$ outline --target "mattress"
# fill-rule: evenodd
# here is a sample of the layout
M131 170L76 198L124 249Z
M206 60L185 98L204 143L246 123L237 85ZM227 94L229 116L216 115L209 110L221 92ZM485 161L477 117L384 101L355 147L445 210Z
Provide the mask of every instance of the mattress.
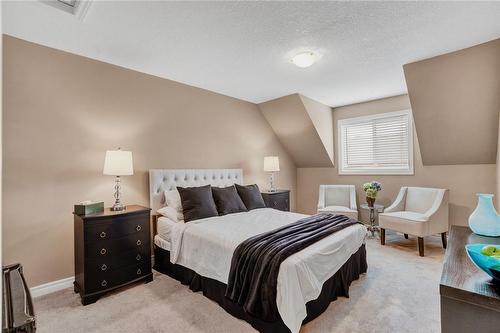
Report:
M162 216L158 218L157 223L157 234L163 239L169 242L170 242L171 238L172 230L177 222L175 222L168 218L163 216Z
M188 223L175 223L170 231L170 259L172 263L181 265L190 269L202 276L227 284L228 275L234 250L241 242L250 237L282 226L297 221L307 215L281 211L265 208L242 213L238 213L192 221ZM325 281L336 273L340 267L363 245L366 234L366 228L359 224L347 228L327 237L289 257L280 266L277 290L277 307L283 321L292 333L298 332L302 322L306 315L306 303L317 298Z
M171 243L160 236L159 235L155 235L154 238L154 244L159 247L163 249L163 250L170 251L171 247Z
M163 216L162 216L157 219L157 235L155 235L154 240L154 244L165 250L170 251L171 247L171 238L172 230L177 222L175 222L168 218Z

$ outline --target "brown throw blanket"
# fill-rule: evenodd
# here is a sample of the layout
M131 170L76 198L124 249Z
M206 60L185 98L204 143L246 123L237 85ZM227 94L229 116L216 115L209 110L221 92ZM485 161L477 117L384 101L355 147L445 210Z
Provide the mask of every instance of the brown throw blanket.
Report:
M318 214L265 233L254 236L242 242L235 250L233 254L226 293L226 297L232 301L242 305L245 311L255 317L268 322L278 321L278 312L276 303L277 281L280 264L288 257L314 243L336 232L360 222L342 215L326 214Z

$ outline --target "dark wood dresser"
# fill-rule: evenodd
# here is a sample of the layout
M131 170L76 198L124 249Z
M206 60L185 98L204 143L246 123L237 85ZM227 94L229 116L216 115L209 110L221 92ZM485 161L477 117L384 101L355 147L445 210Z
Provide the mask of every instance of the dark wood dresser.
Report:
M290 190L278 190L274 192L261 192L263 198L267 208L272 208L283 211L290 211Z
M477 236L468 227L452 226L449 236L448 245L445 256L440 286L441 304L441 328L443 333L479 332L484 333L500 332L500 286L492 284L492 279L485 273L475 266L473 262L469 259L464 246L470 243L480 243L500 245L500 238Z
M116 212L106 208L103 212L84 216L74 215L75 276L74 291L80 294L82 304L86 305L95 302L104 293L130 283L142 280L147 282L152 281L150 231L150 208L134 205L128 207L125 211Z

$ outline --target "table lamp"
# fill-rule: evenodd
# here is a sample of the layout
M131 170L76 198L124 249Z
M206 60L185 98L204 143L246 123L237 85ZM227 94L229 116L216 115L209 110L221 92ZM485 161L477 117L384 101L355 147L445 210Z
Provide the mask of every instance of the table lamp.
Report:
M277 156L267 156L265 157L264 158L264 171L269 172L270 172L269 177L270 188L269 191L272 192L276 192L276 188L274 183L275 179L275 172L276 172L280 171L279 164L279 157Z
M112 150L106 151L103 172L104 175L111 175L116 176L114 190L115 188L114 196L115 202L111 209L113 211L120 211L125 210L126 206L122 204L120 198L121 194L120 191L121 187L120 182L120 176L133 175L133 163L132 152L120 150L120 148L117 150Z

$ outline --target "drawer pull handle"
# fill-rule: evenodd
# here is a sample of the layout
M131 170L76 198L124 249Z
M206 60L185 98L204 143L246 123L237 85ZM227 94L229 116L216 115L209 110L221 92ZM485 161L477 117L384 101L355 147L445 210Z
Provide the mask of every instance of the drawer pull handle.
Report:
M105 280L104 280L101 282L101 286L104 287L108 286L107 285L107 281Z
M141 273L141 269L138 269L137 271L137 275L141 275L142 271Z
M138 226L137 224L136 231L140 231L142 228L139 224Z
M101 270L104 271L107 269L107 265L105 264L104 263L101 267Z
M106 236L106 234L104 231L100 233L100 237L103 238L107 237Z
M136 244L138 245L136 246L140 246L142 244L141 240L137 240Z
M102 254L100 255L105 255L107 252L106 248L102 248L100 252Z
M141 256L139 253L136 257L137 262L138 261L141 260Z

